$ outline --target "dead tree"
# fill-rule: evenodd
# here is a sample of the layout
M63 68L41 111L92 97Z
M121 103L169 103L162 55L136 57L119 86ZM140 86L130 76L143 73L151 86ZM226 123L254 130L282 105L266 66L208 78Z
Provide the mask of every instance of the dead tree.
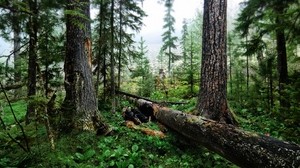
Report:
M244 167L293 167L298 168L300 165L300 146L297 144L278 140L274 138L267 136L245 131L232 125L218 122L201 117L184 113L180 111L174 110L164 107L162 107L157 104L141 99L129 98L134 101L140 110L147 110L152 112L154 117L161 123L196 143L205 147L212 151L213 151L239 166Z

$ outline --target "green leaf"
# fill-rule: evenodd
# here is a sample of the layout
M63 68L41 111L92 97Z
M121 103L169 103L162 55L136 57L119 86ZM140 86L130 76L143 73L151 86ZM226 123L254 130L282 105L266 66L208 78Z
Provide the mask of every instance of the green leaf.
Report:
M84 158L87 159L91 158L96 154L95 150L92 149L88 150L86 153L85 151Z
M138 145L134 144L132 147L132 151L135 152L137 152L139 148Z
M130 164L129 166L128 164L128 168L134 168L134 165Z

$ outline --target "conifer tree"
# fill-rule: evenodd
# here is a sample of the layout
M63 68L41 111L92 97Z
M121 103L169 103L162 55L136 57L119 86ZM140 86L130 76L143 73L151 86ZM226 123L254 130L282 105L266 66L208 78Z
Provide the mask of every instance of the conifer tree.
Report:
M172 63L174 63L174 61L178 59L175 54L173 50L174 49L176 49L176 44L175 44L178 39L174 34L175 30L174 26L175 22L175 18L172 16L173 8L173 4L174 0L164 0L164 4L166 8L166 11L164 19L165 25L164 23L163 27L166 31L162 34L162 38L163 44L162 49L165 53L165 54L168 58L168 71L169 75L171 75L172 67Z

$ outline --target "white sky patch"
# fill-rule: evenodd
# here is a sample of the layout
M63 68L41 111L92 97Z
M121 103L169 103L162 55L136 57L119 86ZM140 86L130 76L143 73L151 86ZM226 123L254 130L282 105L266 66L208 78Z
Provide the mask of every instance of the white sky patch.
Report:
M162 39L161 35L166 31L163 27L164 23L163 19L165 15L165 11L166 9L163 3L158 3L159 0L145 0L142 8L148 16L143 19L144 25L140 33L136 37L136 41L139 42L141 35L146 42L147 47L149 51L148 54L148 59L149 57L152 64L156 64L156 58L162 45ZM197 11L203 11L204 0L174 0L173 7L174 12L172 14L175 19L175 24L174 26L175 30L175 34L180 40L181 34L183 23L184 19L190 20L195 18ZM228 22L228 29L232 23L236 17L239 10L239 3L244 0L227 0L227 12L229 24Z

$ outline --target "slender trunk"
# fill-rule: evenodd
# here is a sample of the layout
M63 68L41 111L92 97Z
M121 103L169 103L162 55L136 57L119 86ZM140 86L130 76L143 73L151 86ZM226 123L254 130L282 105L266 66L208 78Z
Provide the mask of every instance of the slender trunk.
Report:
M101 46L103 46L102 39L103 20L104 15L103 14L104 7L103 0L101 0L100 3L100 15L98 19L99 19L99 25L100 23L98 34L99 34L98 45L99 45L98 47L97 64L97 69L98 67L97 71L95 87L96 92L96 96L98 97L98 93L100 81L101 63L101 56L105 57L102 54L103 47Z
M191 79L190 84L190 90L192 95L193 93L194 82L193 75L194 72L193 67L193 37L191 34L191 39L190 54L191 54L190 61L190 65L191 71L190 72L191 78L190 81Z
M122 13L122 0L120 0L119 4L120 3L119 19L120 22L119 27L119 49L118 64L118 82L117 89L120 90L121 80L121 65L122 49L122 22L123 18Z
M246 91L247 95L246 93L248 99L249 93L249 56L247 53L246 58ZM246 36L246 44L248 44L248 36Z
M229 81L230 87L230 93L232 96L233 90L232 92L233 87L232 74L232 62L231 49L232 41L230 35L229 37L229 41L228 50L229 64L229 77L230 83Z
M112 0L111 3L111 16L110 20L111 34L111 38L110 55L110 74L111 90L112 108L112 113L115 113L116 109L115 110L116 106L115 89L115 80L114 63L115 65L114 56L114 0Z
M45 92L45 95L48 99L49 91L49 65L48 60L45 65L45 70L44 74L45 78L44 88Z
M29 53L28 72L28 93L27 95L29 98L35 95L36 95L36 84L37 78L36 80L37 68L37 42L38 22L38 13L37 0L29 0L28 2L33 15L30 16L29 21ZM34 117L35 113L35 108L32 103L29 102L27 108L27 112L25 118L27 124L29 124Z
M103 60L102 58L103 64L102 72L103 76L103 98L106 103L107 97L107 73L106 71L107 67L106 58L107 50L107 46L106 44L103 50Z

